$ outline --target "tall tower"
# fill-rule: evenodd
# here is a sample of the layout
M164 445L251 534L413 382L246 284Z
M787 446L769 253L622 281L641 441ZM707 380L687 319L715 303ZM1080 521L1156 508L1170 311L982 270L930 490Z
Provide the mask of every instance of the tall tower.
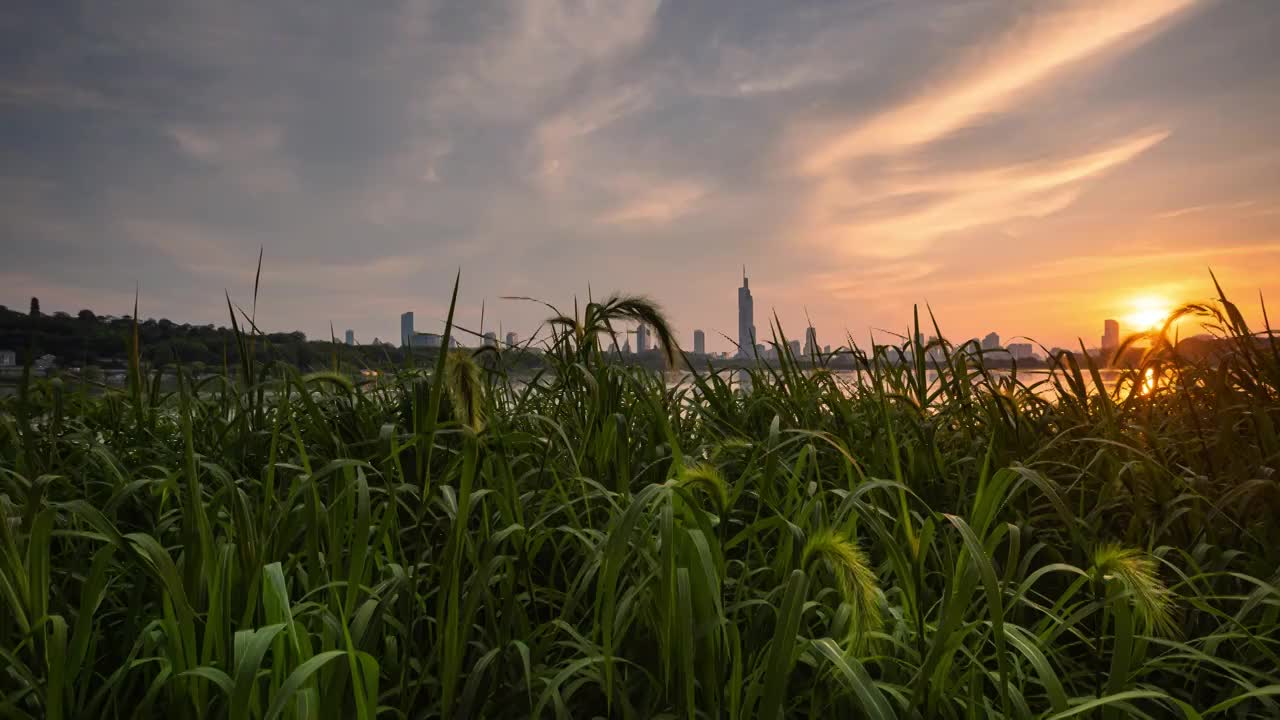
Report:
M804 355L811 357L819 353L819 347L816 336L816 329L811 326L807 328L804 350Z
M414 316L412 311L402 313L400 320L401 334L401 347L409 347L414 333Z
M643 354L649 351L649 330L645 324L641 323L636 327L637 353Z
M738 356L743 357L752 357L756 345L752 294L749 289L749 282L744 265L743 270L743 283L738 292L738 341L739 349Z
M700 355L705 354L705 335L703 331L699 329L694 331L694 353Z
M348 328L345 332L345 344L349 346L355 346L354 331Z
M1107 319L1104 323L1104 333L1101 339L1101 348L1104 350L1113 350L1119 347L1119 333L1120 335L1119 323L1113 319Z

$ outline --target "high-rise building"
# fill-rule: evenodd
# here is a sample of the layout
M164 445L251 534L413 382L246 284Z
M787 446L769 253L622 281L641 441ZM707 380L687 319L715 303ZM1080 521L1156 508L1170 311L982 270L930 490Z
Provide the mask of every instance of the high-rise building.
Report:
M497 337L496 332L492 331L484 332L483 339L483 346L497 348Z
M705 354L705 333L699 329L694 331L693 335L694 341L694 353L700 355Z
M401 338L401 347L409 347L411 344L411 339L414 334L414 316L413 311L402 313L400 320Z
M1000 348L1000 337L997 333L993 332L987 335L983 338L981 346L983 350L996 350Z
M754 321L753 300L744 266L743 271L743 283L738 292L738 335L739 355L743 357L750 357L756 344Z
M798 358L800 357L801 349L800 341L793 339L788 342L789 349L793 357Z
M819 346L816 337L816 329L810 325L806 331L806 336L804 350L805 356L811 357L819 353Z
M1118 322L1113 319L1107 319L1104 323L1104 333L1101 338L1101 348L1106 351L1116 350L1120 343L1120 327Z
M830 355L832 351L831 350L831 346L829 345L824 345L823 348L823 354L828 355Z
M1033 345L1029 343L1011 343L1008 347L1008 351L1015 360L1028 360L1035 357Z
M506 333L505 341L507 348L515 348L518 344L518 337L517 333L513 332Z
M622 351L622 355L631 355L632 352L629 339L624 340L624 345Z
M351 329L347 329L345 332L345 344L349 346L354 346L355 344L354 331Z
M637 351L640 355L649 351L649 330L645 324L641 323L636 327Z

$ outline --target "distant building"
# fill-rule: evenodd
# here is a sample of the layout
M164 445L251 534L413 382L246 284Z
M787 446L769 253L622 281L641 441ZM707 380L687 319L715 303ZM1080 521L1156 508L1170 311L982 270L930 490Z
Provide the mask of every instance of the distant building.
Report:
M816 337L816 329L810 325L806 331L806 336L804 350L804 355L811 357L818 354L819 348Z
M32 364L33 369L39 371L46 371L53 368L56 365L57 357L51 354L46 354L37 358Z
M756 355L762 358L766 358L769 356L766 348L764 344L759 344L759 343L754 346Z
M518 337L517 333L513 332L507 332L505 338L505 343L508 348L515 348L518 344Z
M1000 337L997 333L993 332L985 336L982 341L981 346L982 350L996 350L1000 349Z
M0 367L12 367L16 365L16 352L11 350L0 350Z
M492 331L484 332L483 339L483 346L496 348L498 344L496 332Z
M354 331L351 329L347 329L345 332L345 344L349 346L355 346L355 340Z
M400 318L401 342L401 347L410 347L412 343L412 339L415 333L414 328L414 316L412 311L403 313Z
M631 355L632 351L629 339L624 340L624 345L622 351L622 355Z
M648 327L643 322L637 326L635 333L637 341L637 352L641 354L647 353L650 349L649 344L650 340Z
M1016 360L1028 360L1036 358L1032 344L1028 343L1010 343L1007 349L1011 356Z
M823 348L823 354L828 355L830 355L832 351L831 350L831 346L829 345L824 345Z
M750 357L752 348L756 346L756 336L754 323L753 300L749 287L749 280L743 267L743 283L738 292L738 334L739 356Z
M693 332L694 353L700 355L705 355L705 333L700 329Z
M948 344L947 339L932 335L929 335L925 343L927 349L925 354L927 359L935 363L939 363L945 361L947 356L946 348Z
M1104 332L1101 338L1101 348L1105 351L1113 351L1118 348L1120 341L1120 327L1118 321L1111 319L1107 319L1104 323Z
M442 346L442 335L434 333L415 333L410 336L409 346L415 348L437 349Z
M793 357L799 358L801 355L801 348L800 341L793 339L788 342L789 349Z

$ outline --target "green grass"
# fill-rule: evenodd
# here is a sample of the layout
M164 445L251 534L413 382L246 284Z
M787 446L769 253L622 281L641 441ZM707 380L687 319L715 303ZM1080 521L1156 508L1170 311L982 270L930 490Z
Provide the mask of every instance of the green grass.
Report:
M655 374L610 363L604 348L621 321L645 320L675 355L662 313L641 298L614 298L554 316L546 373L520 383L492 370L484 357L442 354L437 364L355 383L345 375L253 362L254 320L240 315L237 356L224 375L163 389L135 360L128 391L98 391L63 381L30 379L0 404L0 717L389 718L693 718L1280 717L1280 440L1280 348L1223 298L1186 309L1224 338L1230 353L1214 364L1189 361L1159 337L1121 390L1107 393L1094 365L1063 356L1040 388L984 368L980 354L943 345L944 361L894 366L857 353L864 371L849 388L827 370L801 371L793 357L749 372L749 391L729 372L701 372L674 389Z

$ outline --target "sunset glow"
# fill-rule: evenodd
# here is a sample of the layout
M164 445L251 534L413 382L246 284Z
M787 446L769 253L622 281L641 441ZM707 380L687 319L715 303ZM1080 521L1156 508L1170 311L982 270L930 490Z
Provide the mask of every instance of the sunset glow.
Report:
M1139 332L1160 329L1174 309L1173 303L1164 298L1156 296L1140 296L1131 302L1131 310L1122 321L1123 329L1132 332Z

